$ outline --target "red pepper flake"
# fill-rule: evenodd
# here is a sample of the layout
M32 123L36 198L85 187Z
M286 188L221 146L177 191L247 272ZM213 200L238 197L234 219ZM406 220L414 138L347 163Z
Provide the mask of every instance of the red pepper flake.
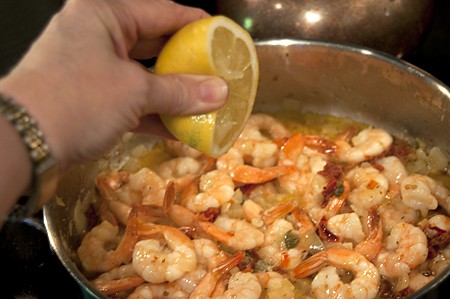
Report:
M93 228L99 224L99 218L97 214L93 205L91 203L87 209L85 213L85 214L87 221L87 225L89 232Z
M428 243L428 254L427 259L431 259L437 256L438 252L443 249L447 247L450 242L450 233L447 231L443 230L438 227L433 226L433 227L428 228L437 232L436 233L432 238L429 238Z
M214 222L220 213L220 209L218 208L211 207L204 211L205 212L200 213L199 217L201 221L205 221Z
M258 254L253 250L247 250L249 251L245 251L245 256L237 266L242 272L253 272L257 261L261 259L260 258Z

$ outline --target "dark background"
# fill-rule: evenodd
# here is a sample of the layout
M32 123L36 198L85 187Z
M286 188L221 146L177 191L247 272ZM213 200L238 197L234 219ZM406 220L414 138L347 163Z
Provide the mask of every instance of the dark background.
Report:
M67 298L87 298L81 289L64 268L50 248L44 227L40 223L42 216L37 214L37 221L19 222L10 219L0 232L0 264L4 272L1 287L0 298L53 298L57 296ZM17 62L29 47L32 42L45 26L51 16L59 10L64 0L0 0L0 76L5 75ZM419 67L450 86L450 0L436 0L435 13L428 32L415 50L403 59ZM179 0L180 3L205 8L210 14L215 14L215 2L210 0L186 1ZM426 298L448 298L449 279L433 292Z

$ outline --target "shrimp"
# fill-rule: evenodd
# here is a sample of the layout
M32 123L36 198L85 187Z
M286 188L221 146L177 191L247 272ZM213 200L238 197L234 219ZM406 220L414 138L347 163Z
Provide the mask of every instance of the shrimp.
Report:
M419 227L423 230L427 237L428 241L428 247L429 249L428 258L435 258L438 254L440 250L445 250L450 243L450 217L443 215L438 214L433 216L429 219L425 219L419 223Z
M311 290L317 298L373 298L377 295L380 282L380 276L376 267L361 254L353 250L341 248L329 248L314 255L307 259L293 270L292 274L294 278L303 278L319 272L314 278L311 285ZM336 267L349 271L354 272L354 279L348 284L342 281L337 272Z
M145 282L143 278L136 273L132 264L128 264L126 265L120 266L108 272L103 273L91 282L102 294L109 295L134 289Z
M248 272L237 272L231 276L228 282L228 286L226 290L223 295L214 298L227 298L231 299L236 298L259 299L262 292L262 288L255 274Z
M402 182L408 175L407 171L400 159L395 156L389 156L377 160L376 163L382 166L384 168L380 172L387 179L390 186L399 186Z
M355 250L364 255L368 260L372 262L376 257L382 248L382 242L383 234L382 221L379 212L377 208L371 208L368 213L367 226L368 233L366 239L356 245Z
M223 171L217 170L213 170L206 173L201 176L198 184L199 190L199 194L195 191L187 193L188 195L182 197L182 204L191 211L195 213L204 211L210 208L220 208L223 204L228 202L233 198L235 185L231 177ZM190 188L198 188L193 184L187 187Z
M261 206L251 199L246 199L242 205L245 218L254 225L258 227L262 227L264 225L269 225L276 221L277 219L281 218L291 212L296 207L295 203L291 201L287 202L283 202L265 210Z
M361 222L357 214L355 213L344 213L333 216L327 220L327 227L334 235L338 236L341 241L350 241L354 244L360 243L364 240L365 236Z
M148 225L141 223L138 229L138 233L141 237L148 238L137 242L134 248L132 262L136 272L148 282L155 283L171 282L181 277L186 273L195 270L197 263L197 257L193 242L183 233L174 227L162 225ZM156 238L159 236L163 238L160 239Z
M290 282L288 278L285 277L277 272L271 271L269 272L261 272L255 273L261 286L264 288L263 292L266 296L263 298L272 299L276 298L279 299L295 299L295 286Z
M163 180L167 181L165 182L173 181L181 188L185 187L188 184L196 177L199 173L202 168L202 163L199 161L191 157L177 157L164 162L158 167L157 172Z
M354 168L347 173L346 177L350 182L352 189L348 197L349 202L357 207L361 207L367 210L382 203L385 199L389 186L387 179L374 167L367 163L363 163L361 166Z
M313 136L303 136L299 134L295 134L282 146L280 156L279 165L294 165L296 169L295 171L287 174L278 178L278 181L282 189L289 193L294 193L301 192L308 187L320 171L322 171L327 163L328 159L327 155L314 149L309 148L307 145L313 140Z
M389 235L385 241L385 248L381 250L375 261L381 275L391 278L396 278L404 276L427 259L428 251L427 237L421 229L411 224L402 222L393 227Z
M167 283L157 284L146 283L137 287L126 299L154 299L161 298L182 299L188 299L189 294L179 289L175 285Z
M77 251L79 258L84 269L89 272L107 272L123 264L127 264L131 261L133 249L138 239L134 224L129 223L123 236L120 236L119 231L119 227L113 225L107 221L103 221L85 235Z
M175 198L176 194L175 185L173 182L169 182L166 191L163 202L163 211L177 226L181 227L190 226L194 226L197 220L196 214L184 207L178 204L175 204Z
M385 131L381 129L368 128L361 131L355 136L352 138L349 144L344 138L340 138L336 141L337 147L337 156L340 161L352 164L357 164L379 155L388 149L391 145L393 141L392 136Z
M286 138L290 136L290 132L286 129L284 125L272 116L267 114L261 113L255 113L251 114L241 134L240 139L244 139L265 140L268 138L273 139L281 139Z
M413 174L404 179L401 185L401 194L403 203L409 207L414 209L420 211L422 216L426 216L429 210L433 210L437 208L439 203L444 203L444 208L448 205L449 197L449 192L444 186L427 176L417 174Z
M258 184L270 181L280 176L288 174L295 171L295 167L291 165L283 165L260 168L245 164L242 151L236 147L232 147L227 153L219 157L216 164L217 168L218 169L223 171L230 175L235 182L247 184Z
M278 219L272 224L267 227L264 234L264 242L257 251L260 258L270 265L279 267L288 270L295 268L307 255L307 250L298 244L300 239L298 232L295 232L293 224L286 220L282 219Z
M242 251L237 251L234 255L221 262L221 263L211 270L207 272L201 280L197 285L191 294L189 298L207 298L211 296L211 295L218 286L221 280L225 278L225 276L229 275L229 272L233 269L244 259L245 255Z
M171 154L177 157L187 157L196 159L197 158L201 157L203 154L199 151L198 150L191 147L185 143L177 140L164 139L164 144L167 151Z
M397 223L404 222L414 224L418 222L420 218L420 212L409 207L405 205L402 201L399 193L392 197L387 196L385 200L377 207L380 213L384 233L388 234Z
M271 140L259 140L243 138L239 138L235 143L233 147L239 150L243 158L245 163L256 167L261 168L270 167L276 165L278 158L278 144Z
M101 196L108 204L110 209L120 222L125 225L132 207L139 204L153 205L162 206L166 184L155 172L147 168L141 168L137 173L115 172L107 174L100 174L96 179L96 184Z
M248 250L253 249L263 244L264 240L264 233L245 220L235 219L220 215L216 219L214 223L206 221L199 221L200 226L207 234L225 244L236 250Z

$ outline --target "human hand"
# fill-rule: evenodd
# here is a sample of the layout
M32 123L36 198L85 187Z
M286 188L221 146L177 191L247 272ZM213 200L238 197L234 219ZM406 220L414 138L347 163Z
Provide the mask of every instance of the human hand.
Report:
M76 162L97 158L119 140L125 131L132 130L161 135L167 134L156 114L189 114L206 112L219 108L225 101L227 90L225 83L220 78L186 75L174 75L158 76L150 73L133 59L146 59L156 56L169 36L188 23L209 15L198 8L190 8L165 0L68 0L62 11L53 18L44 32L21 62L8 77L0 82L0 89L26 107L37 120L46 137L54 155L66 170Z

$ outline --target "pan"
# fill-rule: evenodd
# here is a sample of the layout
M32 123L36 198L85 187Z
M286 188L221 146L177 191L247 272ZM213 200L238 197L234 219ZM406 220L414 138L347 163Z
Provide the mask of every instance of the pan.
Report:
M337 43L298 40L278 39L262 41L256 43L260 67L260 81L254 112L266 112L273 113L288 110L300 113L311 112L348 118L384 129L395 136L412 142L420 140L425 148L439 147L447 158L450 158L450 89L425 71L392 56L363 47ZM94 298L106 298L90 282L81 269L76 251L89 224L89 219L86 215L90 201L93 197L95 176L105 167L104 160L122 163L127 156L127 152L137 144L152 144L152 139L145 136L135 135L118 145L105 159L84 164L74 169L61 180L55 196L44 208L44 220L52 247L67 270L80 285ZM423 288L412 294L409 298L418 298L429 293L447 278L450 272L449 266Z

